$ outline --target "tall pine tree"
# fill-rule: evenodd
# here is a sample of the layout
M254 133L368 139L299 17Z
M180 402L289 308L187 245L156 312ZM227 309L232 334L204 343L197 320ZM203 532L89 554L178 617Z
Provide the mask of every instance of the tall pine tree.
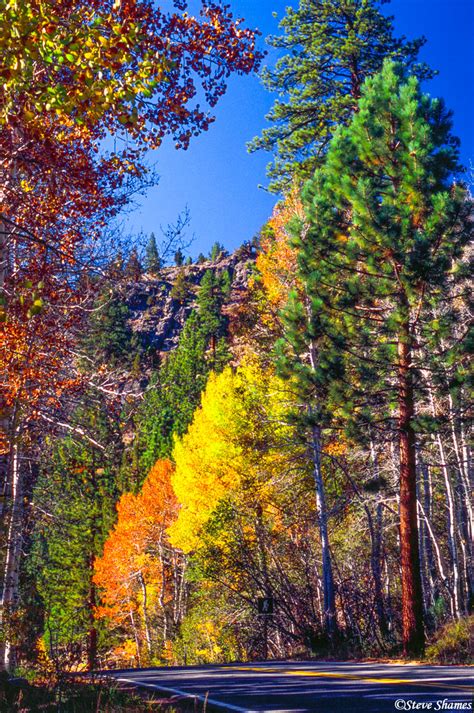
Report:
M274 163L269 165L270 188L274 191L288 190L295 178L299 182L310 177L321 160L336 125L348 121L356 107L365 78L379 71L386 57L398 58L408 66L414 65L419 49L424 43L424 39L407 42L404 37L395 39L392 18L386 16L379 10L384 0L300 0L298 9L288 8L280 26L283 31L282 36L272 36L267 40L272 47L287 53L277 61L274 69L265 68L261 76L264 86L284 98L277 100L267 118L272 124L250 143L249 150L263 149L275 153ZM426 67L418 66L420 74L426 76L430 74Z
M288 314L294 325L299 325L299 340L316 346L311 362L294 366L298 380L309 378L324 398L319 403L320 418L331 426L345 427L351 437L361 439L373 428L398 441L399 454L403 648L406 654L417 655L424 649L423 604L417 524L417 433L421 428L419 405L424 391L422 372L425 356L458 319L456 300L448 301L455 281L463 276L462 252L473 230L467 216L470 208L464 188L452 182L458 168L458 141L450 135L451 122L442 102L421 93L416 77L407 77L400 66L386 61L382 72L365 82L357 112L348 126L337 129L324 166L307 185L304 193L308 224L304 236L299 239L300 275L305 288L306 305L296 302ZM433 313L443 305L443 325L433 320ZM456 344L449 358L455 359Z
M144 266L147 272L155 275L158 274L162 266L162 261L160 257L156 241L155 233L154 235L153 231L150 235L149 240L146 247L145 254L145 261Z

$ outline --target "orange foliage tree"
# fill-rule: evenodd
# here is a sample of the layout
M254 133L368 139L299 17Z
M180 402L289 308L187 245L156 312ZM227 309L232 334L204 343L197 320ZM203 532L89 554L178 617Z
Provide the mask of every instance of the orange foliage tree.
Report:
M248 352L257 350L262 357L271 353L276 341L282 336L282 323L280 313L284 307L291 292L299 289L297 274L297 252L292 243L289 226L294 221L303 222L304 212L298 189L296 187L276 205L272 215L260 232L259 248L256 260L256 274L249 280L249 288L243 301L231 315L231 332L233 339L233 351L238 356L243 356Z
M292 246L291 238L288 228L289 224L296 219L304 220L304 209L298 192L295 188L284 200L277 204L262 234L259 253L256 262L259 275L269 303L276 310L282 309L286 302L289 292L297 287L297 250Z
M122 644L120 651L131 639L135 645L137 663L162 655L173 628L178 622L179 614L178 609L179 601L184 595L182 588L184 558L169 546L166 530L177 518L178 504L171 486L171 478L174 468L169 460L159 460L152 468L138 494L124 493L117 506L118 519L105 544L103 555L95 561L94 583L102 590L101 606L96 611L97 618L106 617L110 624L122 634ZM153 640L155 631L160 631L160 641Z

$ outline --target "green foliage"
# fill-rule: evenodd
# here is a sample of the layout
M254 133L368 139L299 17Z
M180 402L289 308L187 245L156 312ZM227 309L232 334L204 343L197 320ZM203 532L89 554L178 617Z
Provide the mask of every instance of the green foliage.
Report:
M154 275L158 274L162 266L162 262L158 250L155 234L152 232L146 247L145 254L145 262L144 266L146 271Z
M385 58L390 57L403 61L406 66L413 66L424 39L409 42L394 37L392 20L380 12L381 0L300 0L298 8L288 7L280 26L283 31L282 36L270 37L268 41L271 46L288 53L278 60L274 69L264 68L261 77L266 88L285 98L277 100L267 118L273 124L250 144L250 150L264 149L275 152L274 163L269 165L270 189L276 192L288 189L295 178L300 182L311 176L318 165L336 126L349 120L356 107L362 84L367 77L379 71ZM430 75L425 67L417 67L422 76Z
M323 420L344 423L349 436L368 434L367 426L391 416L397 399L394 383L398 362L397 344L403 343L406 323L411 336L416 328L418 339L413 346L418 364L440 344L439 333L432 329L433 313L442 309L446 323L456 324L460 319L455 302L446 303L444 296L456 283L456 268L469 237L468 204L463 186L450 186L458 165L457 140L450 135L451 121L441 102L421 93L416 77L406 77L400 66L387 61L381 73L365 81L358 111L348 126L338 128L330 145L325 164L305 186L304 197L307 219L304 240L297 237L300 273L307 299L306 306L293 294L285 316L291 350L283 343L281 365L297 375L303 392L320 396L315 407ZM317 353L311 364L298 356L309 352L312 344ZM418 373L414 373L416 388L422 388ZM462 348L456 340L452 349Z
M216 241L213 245L210 251L209 255L211 262L215 262L222 257L227 256L227 252L222 244Z
M227 320L221 311L230 288L230 276L226 272L217 277L211 269L203 277L197 298L197 309L189 317L180 336L176 349L168 356L155 376L151 387L147 393L139 417L139 440L142 450L140 461L144 472L148 471L158 458L170 457L174 433L182 436L190 422L211 370L221 370L230 357L226 341Z
M188 301L192 293L192 284L186 277L186 273L184 269L180 269L177 275L170 293L170 296L174 299L183 304Z
M204 274L200 284L197 300L197 310L201 327L205 334L219 339L226 334L227 326L227 321L222 313L222 309L225 302L229 295L231 286L231 278L227 271L218 274L212 270L207 270Z
M82 364L84 370L96 369L98 364L104 363L110 366L129 366L140 351L138 341L129 324L130 312L128 307L118 294L109 294L99 296L94 310L91 314L84 336L81 341L86 357Z
M228 597L221 592L219 596L216 591L204 591L192 598L189 611L181 625L180 632L173 646L174 659L181 664L187 665L229 662L237 660L245 660L242 649L239 644L235 626L224 613Z
M86 440L79 441L71 435L57 442L45 451L39 476L33 494L33 509L36 515L32 551L28 563L28 573L35 578L37 589L43 603L45 615L44 634L48 654L55 659L61 650L74 644L84 653L91 644L87 640L94 625L93 608L96 602L91 578L94 558L100 553L103 543L115 517L115 503L118 497L114 460ZM79 430L89 430L116 454L118 435L112 421L108 420L103 411L93 406L76 412L74 424Z
M184 263L184 255L181 249L177 249L174 255L174 259L175 265L179 267L183 265Z
M474 616L468 617L448 624L441 629L436 635L434 640L427 648L426 655L429 661L433 663L445 665L452 665L461 664L468 665L473 663L474 639Z

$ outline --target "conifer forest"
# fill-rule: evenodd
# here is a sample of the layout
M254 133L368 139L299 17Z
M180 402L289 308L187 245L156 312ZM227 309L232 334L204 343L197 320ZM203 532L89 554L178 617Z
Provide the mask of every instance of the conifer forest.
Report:
M437 72L419 57L426 39L402 37L382 0L295 0L279 20L278 33L267 39L219 0L159 2L135 0L0 0L0 317L2 381L0 415L0 675L48 677L62 672L316 657L410 659L469 664L474 627L473 476L470 445L472 405L472 203L469 166L463 166L450 108L430 87ZM159 180L149 160L170 140L179 153L213 131L214 113L228 89L256 73L273 106L247 151L268 153L267 185L276 206L260 229L234 250L226 235L196 257L190 238L194 217L185 207L171 225L138 235L124 234L121 216ZM273 615L264 619L257 614L263 599L272 602Z

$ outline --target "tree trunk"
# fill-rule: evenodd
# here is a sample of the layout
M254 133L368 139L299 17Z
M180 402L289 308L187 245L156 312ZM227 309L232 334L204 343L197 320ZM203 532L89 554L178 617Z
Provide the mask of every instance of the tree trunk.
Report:
M385 638L389 633L384 600L382 578L382 544L383 522L383 505L380 500L376 503L375 524L369 505L364 505L366 511L371 540L371 566L374 585L374 596L378 622L381 634ZM371 437L370 448L374 477L377 482L380 477L377 454L373 440Z
M446 493L447 506L446 510L447 514L447 525L448 547L451 557L452 578L451 595L451 613L454 618L460 618L461 612L459 599L460 587L460 579L458 555L456 540L456 532L455 527L456 519L454 497L449 472L446 461L446 455L441 437L438 433L436 439L439 451L439 455L441 460L441 469L443 474Z
M89 619L88 644L88 670L91 671L95 670L97 663L97 630L95 622L96 593L96 587L92 579L94 560L95 558L93 553L90 558L90 572L89 595L88 601Z
M470 522L469 527L468 550L470 559L468 571L469 585L469 593L467 605L468 612L472 613L474 609L474 563L473 559L474 555L474 525L472 503L472 494L474 491L474 478L472 468L471 450L468 443L463 425L461 423L460 430L460 434L462 451L462 457L465 468L466 475L465 484L466 500L470 506Z
M136 651L136 658L138 667L142 667L141 666L140 641L136 624L135 619L132 608L130 608L129 613L130 620L135 643Z
M323 614L324 626L327 636L332 640L337 632L337 625L334 584L331 553L329 543L327 520L328 520L324 484L321 467L322 441L321 426L313 423L313 410L309 403L307 409L309 417L311 440L310 444L316 496L316 505L317 523L320 537L322 556L322 568L323 602L324 610ZM309 360L312 368L315 372L318 365L319 355L316 343L311 341L309 347ZM312 309L308 300L306 306L309 324L311 324L312 316Z
M457 519L455 509L455 499L448 465L447 456L441 435L438 432L434 438L438 448L440 461L440 466L443 476L446 493L447 533L448 547L451 558L452 586L450 586L450 602L451 614L453 618L460 618L461 612L459 597L460 593L460 578L458 554L456 539L456 525ZM436 417L436 406L432 383L428 375L428 383L431 411L434 418Z
M398 387L399 409L398 421L400 462L400 506L399 510L402 583L402 621L403 651L405 656L414 656L422 654L424 649L423 597L420 564L417 513L416 470L416 457L415 436L413 428L414 410L414 394L412 373L409 323L406 319L398 346Z
M439 595L437 583L437 574L434 560L433 545L430 536L428 521L431 517L432 491L430 474L428 466L424 462L420 462L420 468L422 487L419 498L420 506L423 501L423 507L419 507L420 513L422 552L421 563L422 561L422 574L424 578L424 587L423 585L426 611L434 605Z
M316 495L316 508L322 555L322 570L323 602L324 610L323 615L325 631L331 639L335 636L337 629L334 583L331 554L329 543L327 520L327 510L321 466L321 429L317 426L311 426L312 445L313 473Z
M461 508L460 537L460 543L463 554L465 578L465 610L471 614L474 595L474 528L472 498L473 487L470 471L470 454L465 442L462 423L456 428L454 401L449 394L450 419L452 438L458 469L458 491Z
M14 506L10 499L12 495L12 467L15 453L10 439L11 411L3 402L0 406L0 518L2 530L1 534L2 538L1 546L5 553L0 560L0 564L2 571L0 613L0 670L9 670L11 666L11 651L8 641L8 612L7 573L11 568L10 558L11 548L10 542L12 521L9 517ZM0 291L4 297L4 287L7 275L8 261L8 239L9 235L4 220L0 213ZM0 198L4 201L4 194L2 190Z
M264 585L264 596L272 599L273 595L268 569L268 565L265 539L265 532L263 518L263 508L259 502L256 507L256 531L260 560L259 566L262 572ZM269 615L263 615L263 660L268 660L269 654Z
M166 585L167 581L166 560L163 542L164 532L161 531L158 543L158 548L161 572L161 584L158 599L158 603L162 612L163 619L162 636L163 646L165 646L168 638L168 617L165 604Z
M19 594L19 580L20 560L22 548L23 504L24 487L22 470L19 461L18 445L14 439L11 450L7 488L7 496L10 506L6 508L7 536L0 606L0 628L2 632L0 647L0 668L11 672L15 665L15 657L9 634L10 619L18 604Z
M148 655L151 656L152 648L152 644L149 623L148 613L147 590L146 584L143 576L141 572L138 574L140 585L142 590L143 602L143 619L145 634L145 638L147 647Z

